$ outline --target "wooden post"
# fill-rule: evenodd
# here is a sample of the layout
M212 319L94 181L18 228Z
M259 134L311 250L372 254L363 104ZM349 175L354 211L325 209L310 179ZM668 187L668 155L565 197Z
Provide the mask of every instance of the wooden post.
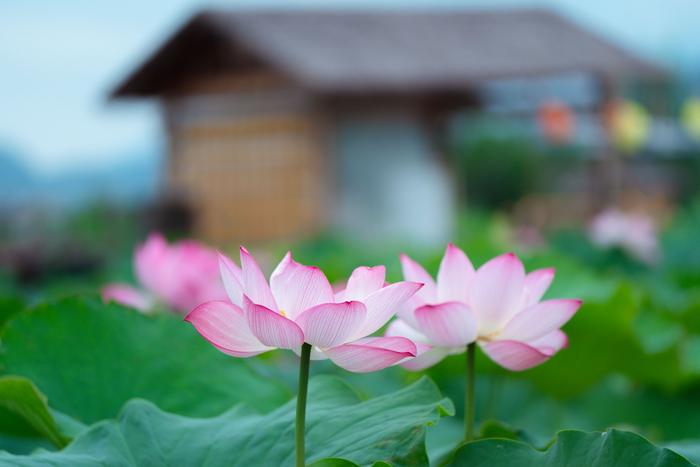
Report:
M624 187L624 162L620 153L613 147L608 130L608 117L605 112L609 111L608 106L612 104L616 96L615 84L611 77L602 75L600 79L600 99L597 111L603 133L603 139L600 150L600 163L598 173L593 174L596 179L603 181L602 190L593 190L593 203L595 212L609 206L618 204ZM592 186L596 184L595 178Z

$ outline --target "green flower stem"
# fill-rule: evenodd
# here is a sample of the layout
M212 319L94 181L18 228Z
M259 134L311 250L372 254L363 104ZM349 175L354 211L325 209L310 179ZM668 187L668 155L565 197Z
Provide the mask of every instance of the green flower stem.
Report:
M312 346L305 342L302 346L298 388L296 414L296 467L305 467L305 420L308 383L310 362L310 355Z
M474 390L475 372L475 363L476 343L474 342L468 344L466 352L466 376L464 422L465 426L464 437L464 441L470 441L474 439L474 428L475 406Z

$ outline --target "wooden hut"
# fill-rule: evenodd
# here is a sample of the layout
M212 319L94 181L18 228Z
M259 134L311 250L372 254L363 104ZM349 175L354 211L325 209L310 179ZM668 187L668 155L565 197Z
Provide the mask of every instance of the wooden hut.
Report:
M454 198L450 173L441 155L441 134L446 119L454 109L480 105L476 88L486 81L498 78L547 76L570 72L587 73L604 88L624 75L659 74L658 68L555 14L544 10L374 11L235 11L204 11L187 22L112 93L115 98L157 98L162 106L162 113L169 140L166 189L184 196L195 210L197 234L214 242L271 240L309 235L331 224L351 235L394 237L425 243L443 241L451 233Z

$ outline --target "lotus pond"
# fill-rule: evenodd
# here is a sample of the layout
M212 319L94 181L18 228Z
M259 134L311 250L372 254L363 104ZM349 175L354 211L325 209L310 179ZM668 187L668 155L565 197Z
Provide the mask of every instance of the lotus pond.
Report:
M403 245L358 245L342 237L328 236L303 243L239 252L236 245L217 259L213 275L190 250L185 260L164 260L167 242L149 250L141 237L134 262L133 247L119 251L101 273L75 281L55 276L30 289L3 275L0 285L0 465L126 466L357 466L691 466L700 461L700 204L680 209L660 231L653 261L623 244L596 245L582 229L551 232L537 246L524 246L505 218L475 214L464 219L451 247L428 251ZM190 285L204 279L205 290Z

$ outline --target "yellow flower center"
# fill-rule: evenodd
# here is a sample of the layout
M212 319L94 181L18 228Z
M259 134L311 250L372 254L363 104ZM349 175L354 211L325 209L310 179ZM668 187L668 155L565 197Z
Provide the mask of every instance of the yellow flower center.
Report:
M285 311L281 309L280 308L279 312L281 316L286 317L287 315Z
M500 332L500 330L499 330L483 335L479 335L477 339L478 341L483 342L489 342L493 340Z

